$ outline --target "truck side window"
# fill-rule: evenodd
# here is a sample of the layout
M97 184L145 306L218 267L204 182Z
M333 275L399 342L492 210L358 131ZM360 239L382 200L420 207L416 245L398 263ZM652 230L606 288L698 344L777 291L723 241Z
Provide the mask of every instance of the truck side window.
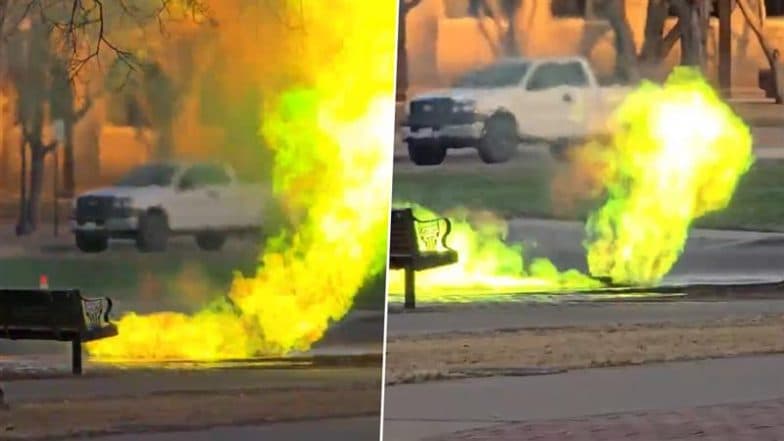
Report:
M231 178L222 167L208 164L196 165L187 170L180 181L180 187L183 189L196 189L209 186L227 185L231 182Z
M577 62L567 62L565 63L546 63L537 67L528 83L527 90L535 91L544 90L560 86L585 87L588 83L588 79L581 63Z

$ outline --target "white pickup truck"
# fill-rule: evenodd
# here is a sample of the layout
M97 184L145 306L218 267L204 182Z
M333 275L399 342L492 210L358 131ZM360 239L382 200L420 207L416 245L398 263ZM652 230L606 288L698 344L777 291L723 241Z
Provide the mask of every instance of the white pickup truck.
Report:
M148 252L165 251L169 237L173 235L193 235L202 250L220 250L229 234L258 233L262 225L262 217L265 200L265 190L260 186L239 183L232 169L221 164L162 162L144 165L134 169L112 186L80 194L74 199L71 226L77 246L82 252L100 252L106 250L110 239L130 239L135 241L139 250Z
M449 148L476 148L481 159L488 164L508 161L516 151L520 141L549 144L558 157L569 144L582 141L594 136L607 134L606 122L610 113L631 90L627 87L615 86L605 87L600 85L587 60L581 57L560 57L556 58L508 58L470 72L457 81L453 88L435 91L415 96L409 102L403 132L410 158L416 165L436 165L442 163Z

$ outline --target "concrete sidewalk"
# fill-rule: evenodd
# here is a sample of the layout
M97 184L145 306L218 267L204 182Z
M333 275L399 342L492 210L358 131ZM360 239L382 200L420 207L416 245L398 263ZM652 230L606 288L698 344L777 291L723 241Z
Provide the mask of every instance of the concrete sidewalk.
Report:
M675 440L686 441L759 441L763 440L776 441L784 439L784 399L688 408L669 411L634 412L603 415L594 417L566 419L529 423L509 423L482 429L476 429L432 438L428 441L631 441Z
M481 332L502 329L545 328L581 326L600 326L613 324L696 323L710 320L752 318L768 314L784 314L784 300L751 300L747 301L713 302L619 303L586 303L564 304L508 303L469 305L447 305L411 312L389 313L387 335L391 338L406 336L459 332Z
M784 381L780 380L784 366L784 355L659 364L636 367L582 370L549 376L489 378L394 386L386 388L384 441L416 441L438 436L440 440L454 439L509 440L534 439L525 437L519 432L509 432L517 436L496 438L478 429L505 424L519 424L534 421L556 420L623 412L640 412L676 410L712 405L776 400L784 397ZM460 438L448 434L476 428L475 437ZM540 439L571 439L563 436ZM657 438L643 437L636 440L652 440Z

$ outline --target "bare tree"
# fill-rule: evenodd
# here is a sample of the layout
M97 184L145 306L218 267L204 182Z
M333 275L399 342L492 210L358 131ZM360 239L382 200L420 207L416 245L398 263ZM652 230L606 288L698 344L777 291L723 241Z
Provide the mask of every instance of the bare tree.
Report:
M49 40L51 28L38 17L32 17L26 30L14 36L8 48L10 59L14 60L10 69L10 75L17 91L18 101L18 110L17 119L22 131L22 156L23 166L20 211L16 231L21 235L34 231L38 223L39 204L43 186L44 160L47 154L55 148L56 142L45 143L43 139L46 106L48 99L48 68L51 56ZM29 149L30 162L29 179L29 195L24 180L26 171L25 166L26 153L25 146Z
M10 51L11 66L9 76L17 93L18 124L22 128L20 206L17 234L28 234L36 229L43 183L45 157L56 147L56 142L44 142L44 127L47 123L47 108L52 111L50 117L64 119L66 132L64 172L67 193L72 193L75 185L73 145L73 129L76 123L89 109L91 102L89 97L81 108L76 109L73 82L88 65L100 62L102 57L114 58L126 64L132 73L139 70L128 51L115 44L110 37L109 28L123 22L117 18L130 19L140 27L156 21L161 25L178 9L191 17L207 13L199 0L144 0L134 1L120 0L109 2L98 0L31 0L18 3L0 2L0 53ZM171 141L171 125L161 138ZM165 120L171 121L172 116L164 111ZM29 180L26 175L29 161Z

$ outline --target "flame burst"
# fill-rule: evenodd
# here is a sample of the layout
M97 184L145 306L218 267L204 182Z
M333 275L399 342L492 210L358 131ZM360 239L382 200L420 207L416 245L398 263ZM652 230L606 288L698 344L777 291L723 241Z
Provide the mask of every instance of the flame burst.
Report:
M691 222L707 213L725 208L729 203L739 180L752 164L752 140L749 128L721 99L699 73L691 69L679 68L674 71L663 86L647 83L628 96L617 110L612 123L618 127L611 144L602 156L606 161L601 180L608 196L606 202L590 216L586 226L587 264L592 275L608 277L615 282L631 284L649 284L658 282L669 272L683 251Z
M273 13L280 20L281 9L296 11L301 28L293 29L286 23L271 23L274 38L264 38L261 51L284 54L286 58L268 61L264 72L268 84L284 84L285 89L267 88L260 134L275 152L274 189L298 222L293 230L268 242L255 277L236 275L227 300L217 301L192 316L168 311L149 315L127 314L118 321L119 336L87 344L90 355L103 358L160 360L165 359L209 360L267 355L283 355L292 351L305 350L321 337L331 321L341 319L351 307L353 297L368 278L384 271L391 181L391 145L394 116L394 77L396 16L397 1L359 2L344 0L336 2L308 2L300 11L300 2L285 2Z
M579 176L583 185L572 189L578 198L604 194L605 202L591 213L585 227L586 258L590 274L626 284L655 284L666 275L682 253L692 221L709 212L725 208L730 201L739 179L752 164L752 142L749 129L720 98L700 74L690 69L678 68L662 86L646 82L627 97L614 113L610 125L618 128L609 143L591 142L572 152L569 176ZM493 299L500 294L584 289L601 287L602 283L576 270L560 271L548 259L535 259L526 265L522 245L506 243L507 226L504 221L483 215L470 221L465 210L446 214L454 221L448 244L459 253L459 263L417 273L417 298L424 301L469 301ZM405 290L402 270L388 274L389 292L397 296ZM426 219L440 216L416 206L418 217Z

